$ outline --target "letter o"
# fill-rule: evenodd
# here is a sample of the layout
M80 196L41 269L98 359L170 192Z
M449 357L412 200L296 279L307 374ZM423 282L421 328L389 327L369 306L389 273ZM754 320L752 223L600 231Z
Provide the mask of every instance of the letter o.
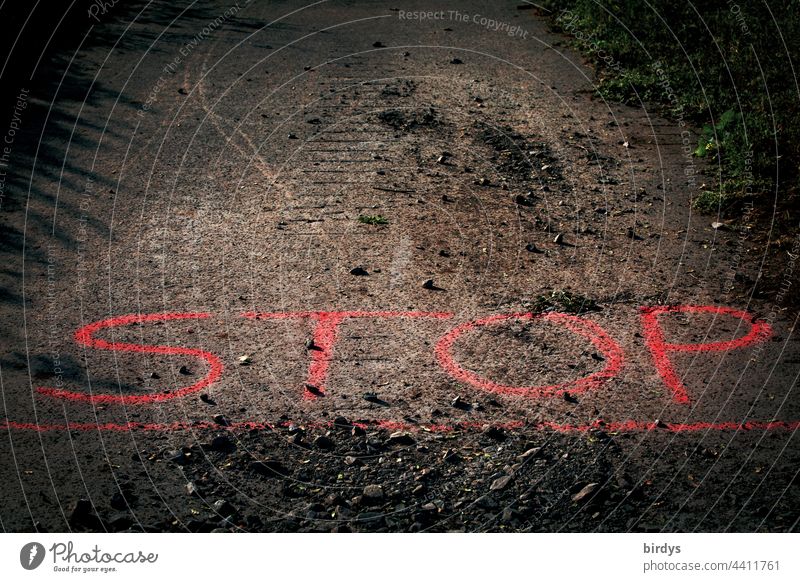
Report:
M490 392L505 394L522 395L534 398L558 395L568 391L579 393L596 388L618 375L624 365L624 352L615 340L599 325L587 319L577 316L554 312L543 314L522 313L518 314L501 314L467 322L453 328L438 341L435 350L436 357L442 368L452 377L457 380ZM604 369L578 379L561 384L532 386L514 386L497 383L464 368L455 361L452 352L453 345L462 335L479 327L487 326L509 320L533 320L540 319L561 325L578 335L590 341L606 360Z

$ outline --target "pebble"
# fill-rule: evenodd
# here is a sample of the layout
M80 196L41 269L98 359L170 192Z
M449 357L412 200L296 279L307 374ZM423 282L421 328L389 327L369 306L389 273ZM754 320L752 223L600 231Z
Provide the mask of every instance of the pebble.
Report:
M314 439L313 444L316 448L323 449L327 450L333 448L334 444L332 440L328 437L324 435L320 435Z
M518 456L518 459L523 460L536 456L541 450L541 447L532 447L525 451L525 452Z
M374 505L382 503L384 499L384 493L382 487L379 485L367 485L364 489L362 495L362 501L367 504Z
M412 445L416 442L414 438L410 433L403 431L398 431L391 434L388 440L390 444L408 445Z
M211 442L210 446L211 450L222 452L231 452L236 449L236 445L229 437L225 435L221 435L214 438Z
M185 485L184 489L187 495L192 496L194 496L199 495L199 491L197 486L194 482L190 481Z
M286 476L290 474L289 469L284 464L277 460L273 459L266 459L264 460L251 462L249 466L250 470L260 475L268 477L282 476Z
M505 475L496 479L491 483L490 487L490 491L497 491L505 489L511 482L513 478L511 475Z
M585 486L578 492L572 496L572 502L580 502L585 500L593 494L599 485L598 483L590 483Z
M237 512L233 505L226 500L220 499L215 502L212 507L214 511L223 516L223 517L227 517L232 515Z
M356 276L366 276L369 274L366 270L361 267L356 267L350 270L350 274Z

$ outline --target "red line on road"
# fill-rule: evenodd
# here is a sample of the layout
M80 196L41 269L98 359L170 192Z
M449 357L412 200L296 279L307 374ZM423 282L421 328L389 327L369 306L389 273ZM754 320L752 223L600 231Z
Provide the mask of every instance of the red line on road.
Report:
M583 433L600 430L610 433L639 432L689 433L707 431L764 431L775 430L794 431L800 429L800 421L770 421L671 423L628 420L620 422L609 422L597 421L587 424L563 424L552 422L545 422L529 425L522 421L513 421L490 425L497 428L514 429L524 428L563 433ZM291 422L270 423L260 422L235 422L226 427L210 421L159 423L86 423L70 422L62 424L40 424L2 420L0 424L0 430L24 430L40 432L75 431L108 431L125 432L134 431L157 432L172 432L188 430L206 430L235 432L249 430L274 430L287 427ZM478 430L486 427L487 423L469 422L424 425L408 424L390 421L367 421L352 423L363 428L433 432L449 432L461 430ZM333 428L333 422L301 424L307 429Z

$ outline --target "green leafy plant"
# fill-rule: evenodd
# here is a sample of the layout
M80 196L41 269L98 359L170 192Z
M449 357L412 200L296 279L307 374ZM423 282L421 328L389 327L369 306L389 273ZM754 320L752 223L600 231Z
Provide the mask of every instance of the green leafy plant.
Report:
M702 133L695 151L695 155L699 157L704 157L717 151L722 149L731 138L735 123L737 120L737 114L732 110L727 110L722 115L716 124L703 126Z
M360 223L372 225L384 225L388 224L388 219L381 215L361 215L357 218Z

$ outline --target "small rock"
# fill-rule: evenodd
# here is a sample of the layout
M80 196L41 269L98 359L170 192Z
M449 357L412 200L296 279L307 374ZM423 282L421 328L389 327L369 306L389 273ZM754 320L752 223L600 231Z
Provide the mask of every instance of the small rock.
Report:
M491 185L491 181L487 178L483 177L477 182L482 186L487 186Z
M188 464L190 459L182 450L181 451L177 451L171 456L170 460L176 464L182 466Z
M228 517L236 513L236 510L233 505L226 500L220 499L215 502L212 507L215 512L224 517Z
M129 504L125 496L121 492L117 491L112 496L110 502L110 506L114 509L120 510L124 510L128 509Z
M567 402L574 404L576 404L579 402L578 399L567 391L566 390L563 394L563 399Z
M541 447L532 447L525 451L525 452L518 456L518 459L523 460L534 457L541 451Z
M191 373L191 371L185 366L181 366L179 369L179 373L183 375L190 375Z
M483 430L484 435L495 440L502 441L506 439L506 435L505 432L502 428L490 425L487 425Z
M287 135L288 139L298 139L297 135L293 133L290 133Z
M311 384L306 383L305 386L306 390L312 394L316 396L324 396L324 392L317 387Z
M572 501L577 503L585 500L593 494L599 485L598 483L590 483L585 486L578 492L572 496Z
M231 423L228 420L224 415L220 414L213 416L213 418L214 422L222 426L230 426Z
M356 276L366 276L369 274L366 270L361 267L356 267L350 270L350 274Z
M195 496L199 495L199 491L197 486L194 482L190 481L184 487L184 489L187 495L191 496Z
M433 279L429 279L425 281L424 281L422 285L424 289L432 290L436 289Z
M278 460L270 459L251 462L249 466L250 470L262 476L270 477L281 476L286 476L290 474L289 469Z
M77 525L91 526L94 522L99 521L93 513L93 509L91 503L86 499L78 499L71 505L71 509L69 511L69 523L74 526Z
M534 243L528 243L525 248L526 251L539 254L543 253L545 251L540 250Z
M376 48L382 48L386 46L380 41L375 41L372 46Z
M236 450L236 446L234 442L226 435L221 435L216 437L211 441L210 448L215 451L222 452L231 452Z
M346 418L342 416L334 418L333 424L334 428L341 429L349 429L353 424Z
M362 500L366 505L377 505L383 502L384 498L384 493L382 487L379 485L368 485L363 489Z
M415 443L415 439L410 433L403 431L398 431L391 434L388 440L390 444L407 445L411 445Z
M457 65L459 64L463 64L463 61L458 58L453 58L452 60L451 58L450 64L453 64Z
M522 206L532 206L533 204L532 200L520 194L516 194L513 199L516 204Z
M244 366L249 365L252 361L250 356L248 355L243 355L238 358L238 364L242 366Z
M463 410L468 410L470 407L469 403L463 401L460 396L456 396L451 402L451 406Z
M556 244L563 244L563 234L561 233L559 233L554 237L553 242Z
M511 482L513 478L511 475L504 475L494 480L490 486L490 491L496 491L505 489Z
M451 463L458 463L462 461L462 457L460 456L458 452L451 449L448 449L443 456L443 461Z
M353 456L346 456L344 460L345 464L349 466L357 466L355 467L363 466L364 463L358 458Z
M308 350L312 350L317 348L313 338L308 338L305 342L305 348Z
M326 450L333 449L334 445L333 441L328 437L324 435L320 435L314 439L313 444L316 448Z
M216 403L211 397L204 393L200 395L200 400L205 403L211 405L216 405Z
M721 228L725 227L725 224L724 223L715 221L711 223L711 227L715 230L721 229Z

